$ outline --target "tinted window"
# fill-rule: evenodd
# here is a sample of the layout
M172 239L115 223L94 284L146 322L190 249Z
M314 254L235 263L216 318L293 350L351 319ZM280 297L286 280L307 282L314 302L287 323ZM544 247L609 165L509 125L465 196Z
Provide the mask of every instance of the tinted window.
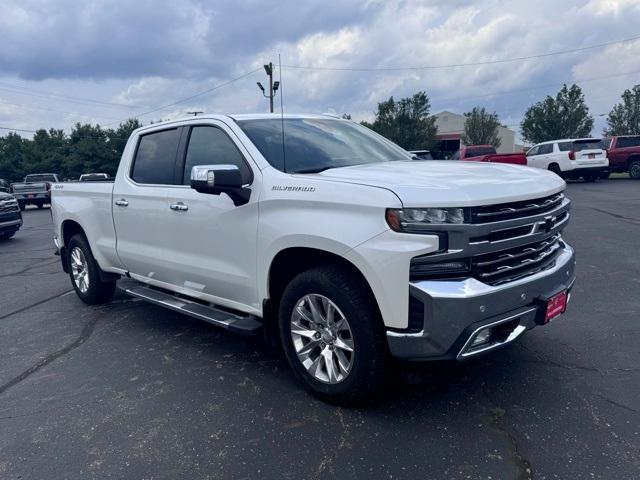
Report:
M459 150L455 152L451 158L453 160L459 160L460 158L460 152Z
M616 148L623 148L640 146L640 137L619 137L616 143Z
M281 171L304 173L311 173L333 168L370 163L377 163L398 160L411 161L410 154L366 128L355 123L336 119L312 118L289 118L284 120L276 119L241 120L237 122L253 143L270 164Z
M494 148L490 147L476 147L474 148L468 148L465 156L466 158L485 155L495 154L496 152Z
M553 152L553 144L542 144L544 145L540 145L539 148L538 154L548 154Z
M538 154L539 148L538 146L531 148L527 153L526 155L529 156L534 156Z
M185 185L189 185L192 167L199 165L219 165L228 164L238 166L242 175L243 183L247 184L251 182L252 176L250 168L245 161L241 153L231 139L219 128L208 126L199 126L192 128L187 149L183 179Z
M604 147L602 141L599 139L589 139L587 140L579 140L573 142L573 150L576 151L588 150L599 149L603 149Z
M25 182L57 182L55 175L51 174L33 174L31 175L27 175L25 178Z
M607 138L603 139L603 146L605 149L609 149L611 145L612 139L613 138Z
M131 177L135 182L146 184L174 184L174 170L180 134L178 129L169 129L145 135L140 138L135 158Z
M572 142L559 142L558 144L560 152L561 151L570 151L572 148Z

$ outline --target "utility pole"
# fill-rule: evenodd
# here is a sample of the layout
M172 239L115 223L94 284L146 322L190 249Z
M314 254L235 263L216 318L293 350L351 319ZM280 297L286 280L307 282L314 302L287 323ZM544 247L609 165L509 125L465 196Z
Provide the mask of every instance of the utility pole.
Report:
M274 104L273 100L277 90L278 90L280 83L279 81L273 82L273 66L272 62L268 62L270 63L264 66L265 71L269 77L269 94L267 95L264 88L260 82L257 82L258 87L262 92L264 97L269 99L270 108L270 112L273 113L274 111Z

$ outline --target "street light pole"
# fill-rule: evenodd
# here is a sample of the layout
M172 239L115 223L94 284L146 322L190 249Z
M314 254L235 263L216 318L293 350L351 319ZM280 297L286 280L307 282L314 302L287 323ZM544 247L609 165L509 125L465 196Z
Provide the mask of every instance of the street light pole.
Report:
M258 88L262 91L264 98L269 98L270 112L273 113L274 111L274 102L273 100L277 91L279 87L280 83L279 81L273 82L273 65L270 61L270 63L264 66L265 71L269 77L269 94L266 93L264 88L260 82L257 82Z

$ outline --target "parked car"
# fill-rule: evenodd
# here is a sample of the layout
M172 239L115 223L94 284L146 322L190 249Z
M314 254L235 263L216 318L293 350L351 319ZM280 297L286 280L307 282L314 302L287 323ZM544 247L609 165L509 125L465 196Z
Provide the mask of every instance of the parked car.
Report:
M596 138L584 138L582 139L566 139L543 142L535 145L526 152L527 164L532 167L549 170L564 178L576 179L581 177L586 181L591 182L607 175L609 164L602 139Z
M413 155L416 159L421 160L434 160L434 158L432 154L429 150L413 150L408 152Z
M11 192L10 185L10 183L6 180L0 178L0 192L9 193Z
M60 182L60 177L55 174L45 173L43 174L30 174L24 177L24 183L13 183L11 186L12 193L17 199L22 210L29 204L33 204L42 209L44 205L50 203L51 195L51 184Z
M11 238L19 229L23 223L22 214L18 202L13 195L4 192L0 192L0 240Z
M105 173L91 173L87 174L83 174L79 177L79 181L81 182L92 181L109 181L110 179L109 175Z
M454 153L452 160L459 160L483 162L515 164L520 165L526 165L527 163L525 153L506 153L498 154L494 146L488 145L473 145L471 146L464 146Z
M631 178L636 179L640 179L640 136L613 136L613 137L605 139L610 172L621 173L628 172Z
M569 220L570 201L564 196L565 181L549 172L512 165L471 162L415 161L409 153L357 123L322 115L206 115L150 125L134 131L126 146L114 182L55 184L52 197L54 241L78 297L89 305L110 301L117 283L128 294L239 333L264 335L280 343L297 378L318 397L345 404L368 398L382 386L389 355L406 360L467 360L512 342L529 329L542 325L564 312L574 280L575 254L561 235Z

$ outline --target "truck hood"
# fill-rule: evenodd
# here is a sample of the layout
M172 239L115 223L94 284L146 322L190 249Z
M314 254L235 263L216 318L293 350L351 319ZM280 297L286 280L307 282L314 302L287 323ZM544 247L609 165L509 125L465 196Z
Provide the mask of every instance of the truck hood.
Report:
M338 181L389 189L399 197L405 207L458 207L486 205L539 198L564 190L565 182L557 175L545 170L516 165L453 161L419 161L396 161L335 168L319 173L318 177Z

